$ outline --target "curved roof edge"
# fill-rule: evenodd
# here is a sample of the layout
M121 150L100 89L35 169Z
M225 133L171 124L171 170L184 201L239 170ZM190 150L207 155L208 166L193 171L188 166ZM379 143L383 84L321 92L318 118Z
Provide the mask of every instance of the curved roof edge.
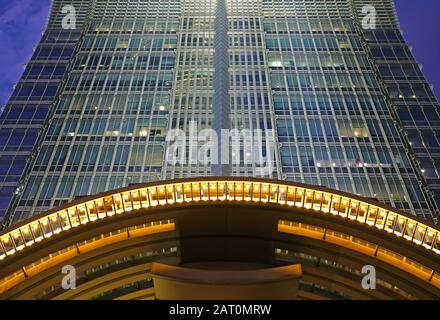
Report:
M240 201L263 202L314 210L318 212L329 213L356 222L372 226L379 230L404 238L421 247L436 254L440 254L440 228L429 222L398 209L383 204L371 199L318 186L261 178L233 177L205 177L169 180L130 185L126 187L97 194L77 199L64 205L39 214L18 223L0 233L0 261L8 256L25 249L54 235L75 227L116 214L121 214L134 210L176 203L199 201Z

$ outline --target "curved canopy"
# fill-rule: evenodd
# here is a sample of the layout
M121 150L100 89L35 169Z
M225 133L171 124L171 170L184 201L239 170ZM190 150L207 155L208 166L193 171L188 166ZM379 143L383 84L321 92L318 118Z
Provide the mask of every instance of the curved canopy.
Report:
M271 255L280 263L289 259L312 259L313 255L304 252L315 246L316 257L331 256L337 253L339 262L343 261L341 254L348 259L345 266L358 261L356 270L361 269L362 261L381 266L385 278L393 274L403 281L397 291L407 292L406 297L433 297L440 292L440 235L438 227L408 214L371 200L345 193L315 186L266 179L225 177L163 181L136 185L76 200L66 205L35 216L0 233L0 297L17 298L43 296L55 288L42 290L44 281L60 272L55 267L69 263L80 264L88 259L84 267L85 272L110 261L104 260L91 262L98 254L111 256L118 247L121 253L147 243L159 244L197 237L201 239L227 234L228 239L250 238L271 241ZM234 222L237 228L229 226L223 230L215 230L215 224L220 225L224 218ZM357 297L355 288L344 290L336 286L335 291L347 292L350 297ZM179 253L174 264L183 263L186 258ZM308 278L307 283L318 282L316 274ZM167 248L172 251L183 251L178 245ZM61 293L59 298L69 298L69 293ZM131 272L128 280L138 279ZM418 288L415 293L408 292L414 286ZM195 261L196 254L188 254L193 257L188 262ZM384 280L384 287L394 284ZM194 252L187 245L186 252ZM408 290L399 290L407 284Z

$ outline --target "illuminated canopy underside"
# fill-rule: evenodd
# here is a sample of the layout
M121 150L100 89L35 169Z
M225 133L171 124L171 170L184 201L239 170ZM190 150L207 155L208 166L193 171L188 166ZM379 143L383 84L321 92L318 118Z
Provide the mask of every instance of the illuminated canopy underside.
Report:
M440 296L440 235L437 227L407 214L367 199L319 187L264 179L244 178L205 178L167 181L133 186L77 200L67 205L33 217L0 234L0 298L16 299L35 298L73 299L106 298L137 299L154 298L155 294L150 279L151 263L156 262L185 266L201 262L229 261L258 264L262 268L298 263L302 265L303 275L299 298L314 299L334 297L364 299L434 298ZM60 288L62 265L75 265L79 276L78 289L66 291ZM377 268L378 290L362 290L360 269L365 265L373 265Z

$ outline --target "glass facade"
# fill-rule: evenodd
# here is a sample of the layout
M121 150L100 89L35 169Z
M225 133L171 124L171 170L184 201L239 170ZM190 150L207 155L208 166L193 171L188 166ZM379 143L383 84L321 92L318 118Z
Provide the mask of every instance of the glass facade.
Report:
M254 161L246 161L252 155L240 150L240 161L220 170L214 166L189 162L172 165L165 158L170 146L165 137L172 128L189 132L196 124L198 129L225 129L275 131L274 141L264 140L262 153L267 154L269 144L275 144L274 170L264 176L323 186L372 198L431 220L438 216L439 180L439 145L436 136L440 122L438 104L400 33L391 1L335 0L296 1L288 0L103 0L75 1L80 19L76 30L61 29L60 15L64 1L55 0L47 30L0 120L2 174L1 215L6 215L5 224L12 223L84 195L93 194L135 183L172 178L206 176L220 173L237 176L261 175ZM373 4L378 12L377 29L363 30L361 24L364 4Z
M41 40L28 64L9 101L0 117L0 223L6 214L9 205L17 202L12 200L13 194L17 195L22 191L27 175L21 176L32 168L29 165L34 157L33 148L39 146L40 133L46 124L51 107L56 98L57 93L69 63L74 57L75 47L81 35L81 28L86 19L89 1L79 0L60 0L54 1L51 8L52 12ZM62 28L62 20L64 16L61 9L66 5L73 5L76 10L76 19L77 29L70 29L66 30Z
M394 118L400 131L404 133L405 147L416 167L415 173L422 179L422 186L428 193L428 200L436 203L437 209L440 205L440 111L438 102L431 88L426 81L420 67L415 60L410 49L401 35L392 2L375 1L374 4L378 11L379 23L377 30L369 30L364 33L365 39L371 50L371 55L377 66L377 71L381 78L388 94L390 108L394 114Z

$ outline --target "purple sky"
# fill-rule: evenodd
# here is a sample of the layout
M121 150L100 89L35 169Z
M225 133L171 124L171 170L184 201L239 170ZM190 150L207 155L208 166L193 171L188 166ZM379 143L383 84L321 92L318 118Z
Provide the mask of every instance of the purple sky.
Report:
M23 66L31 57L33 47L38 44L45 25L51 0L1 0L0 5L0 42L2 46L0 50L0 105L5 104L12 91L12 85L18 81L23 71ZM429 82L434 85L438 97L440 97L440 65L438 61L440 57L440 17L440 0L395 0L401 24L406 40L411 46L418 62L423 65L423 71Z

